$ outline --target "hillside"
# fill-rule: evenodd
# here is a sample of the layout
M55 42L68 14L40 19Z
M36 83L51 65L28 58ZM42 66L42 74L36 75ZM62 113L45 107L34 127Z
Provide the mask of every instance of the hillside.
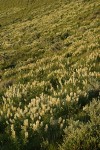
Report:
M100 135L99 133L100 127L100 63L100 4L99 0L23 0L0 0L0 150L79 150L99 150L100 146Z

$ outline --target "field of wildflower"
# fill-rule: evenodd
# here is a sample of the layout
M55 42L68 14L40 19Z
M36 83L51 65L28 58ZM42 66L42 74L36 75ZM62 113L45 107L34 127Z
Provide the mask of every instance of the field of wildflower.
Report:
M1 0L0 3L0 150L100 150L100 4L99 0L24 0Z

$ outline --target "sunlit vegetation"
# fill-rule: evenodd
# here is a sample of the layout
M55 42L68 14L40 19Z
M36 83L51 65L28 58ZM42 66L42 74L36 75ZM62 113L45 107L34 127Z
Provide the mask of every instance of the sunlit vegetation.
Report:
M100 150L100 73L100 30L100 4L99 0L24 0L1 0L0 3L0 150Z

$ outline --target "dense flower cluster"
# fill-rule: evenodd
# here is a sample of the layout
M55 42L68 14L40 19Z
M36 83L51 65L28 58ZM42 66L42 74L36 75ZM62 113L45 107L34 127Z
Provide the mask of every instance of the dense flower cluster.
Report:
M37 10L31 10L31 15L18 21L17 20L13 21L13 25L9 23L0 29L0 137L7 136L17 144L22 142L22 145L27 145L28 141L32 141L33 145L32 149L39 149L43 146L49 146L47 145L61 140L64 133L65 127L69 133L72 128L82 124L82 130L84 127L84 122L90 121L88 116L83 115L91 110L91 114L95 106L87 107L94 97L96 102L100 97L100 71L99 66L100 58L99 47L100 49L99 32L99 13L97 9L98 8L99 0L94 1L76 0L70 1L54 1L54 4L48 5L45 9L45 5ZM8 16L22 11L22 13L26 10L22 9L13 8L12 11L8 11ZM5 16L7 12L3 13L0 12L0 16L6 17ZM72 124L68 125L69 120L74 120ZM1 145L3 140L0 139ZM91 117L93 120L97 119ZM80 123L82 119L83 123ZM43 148L47 150L47 147Z

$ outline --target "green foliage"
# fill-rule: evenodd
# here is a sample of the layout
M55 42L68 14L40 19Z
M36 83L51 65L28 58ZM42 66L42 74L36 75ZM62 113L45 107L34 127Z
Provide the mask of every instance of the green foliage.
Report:
M93 150L91 149L98 150L99 146L99 126L100 122L99 111L100 106L99 102L100 96L100 71L99 66L100 58L99 51L100 47L99 32L100 21L99 20L99 11L100 9L99 0L47 0L0 0L0 150L55 150L59 149L59 144L61 144L60 148L64 150L68 149L69 150ZM92 101L94 97L96 101Z
M86 105L83 110L83 112L84 110L86 114L87 112L90 118L90 119L85 125L83 122L77 121L69 120L69 125L65 130L64 142L63 143L60 147L59 150L73 150L71 149L80 150L89 150L87 149L92 150L92 149L96 150L99 150L100 146L99 140L100 138L100 132L99 134L100 126L99 127L100 119L100 105L99 101L93 100L90 105L91 106L88 106Z

